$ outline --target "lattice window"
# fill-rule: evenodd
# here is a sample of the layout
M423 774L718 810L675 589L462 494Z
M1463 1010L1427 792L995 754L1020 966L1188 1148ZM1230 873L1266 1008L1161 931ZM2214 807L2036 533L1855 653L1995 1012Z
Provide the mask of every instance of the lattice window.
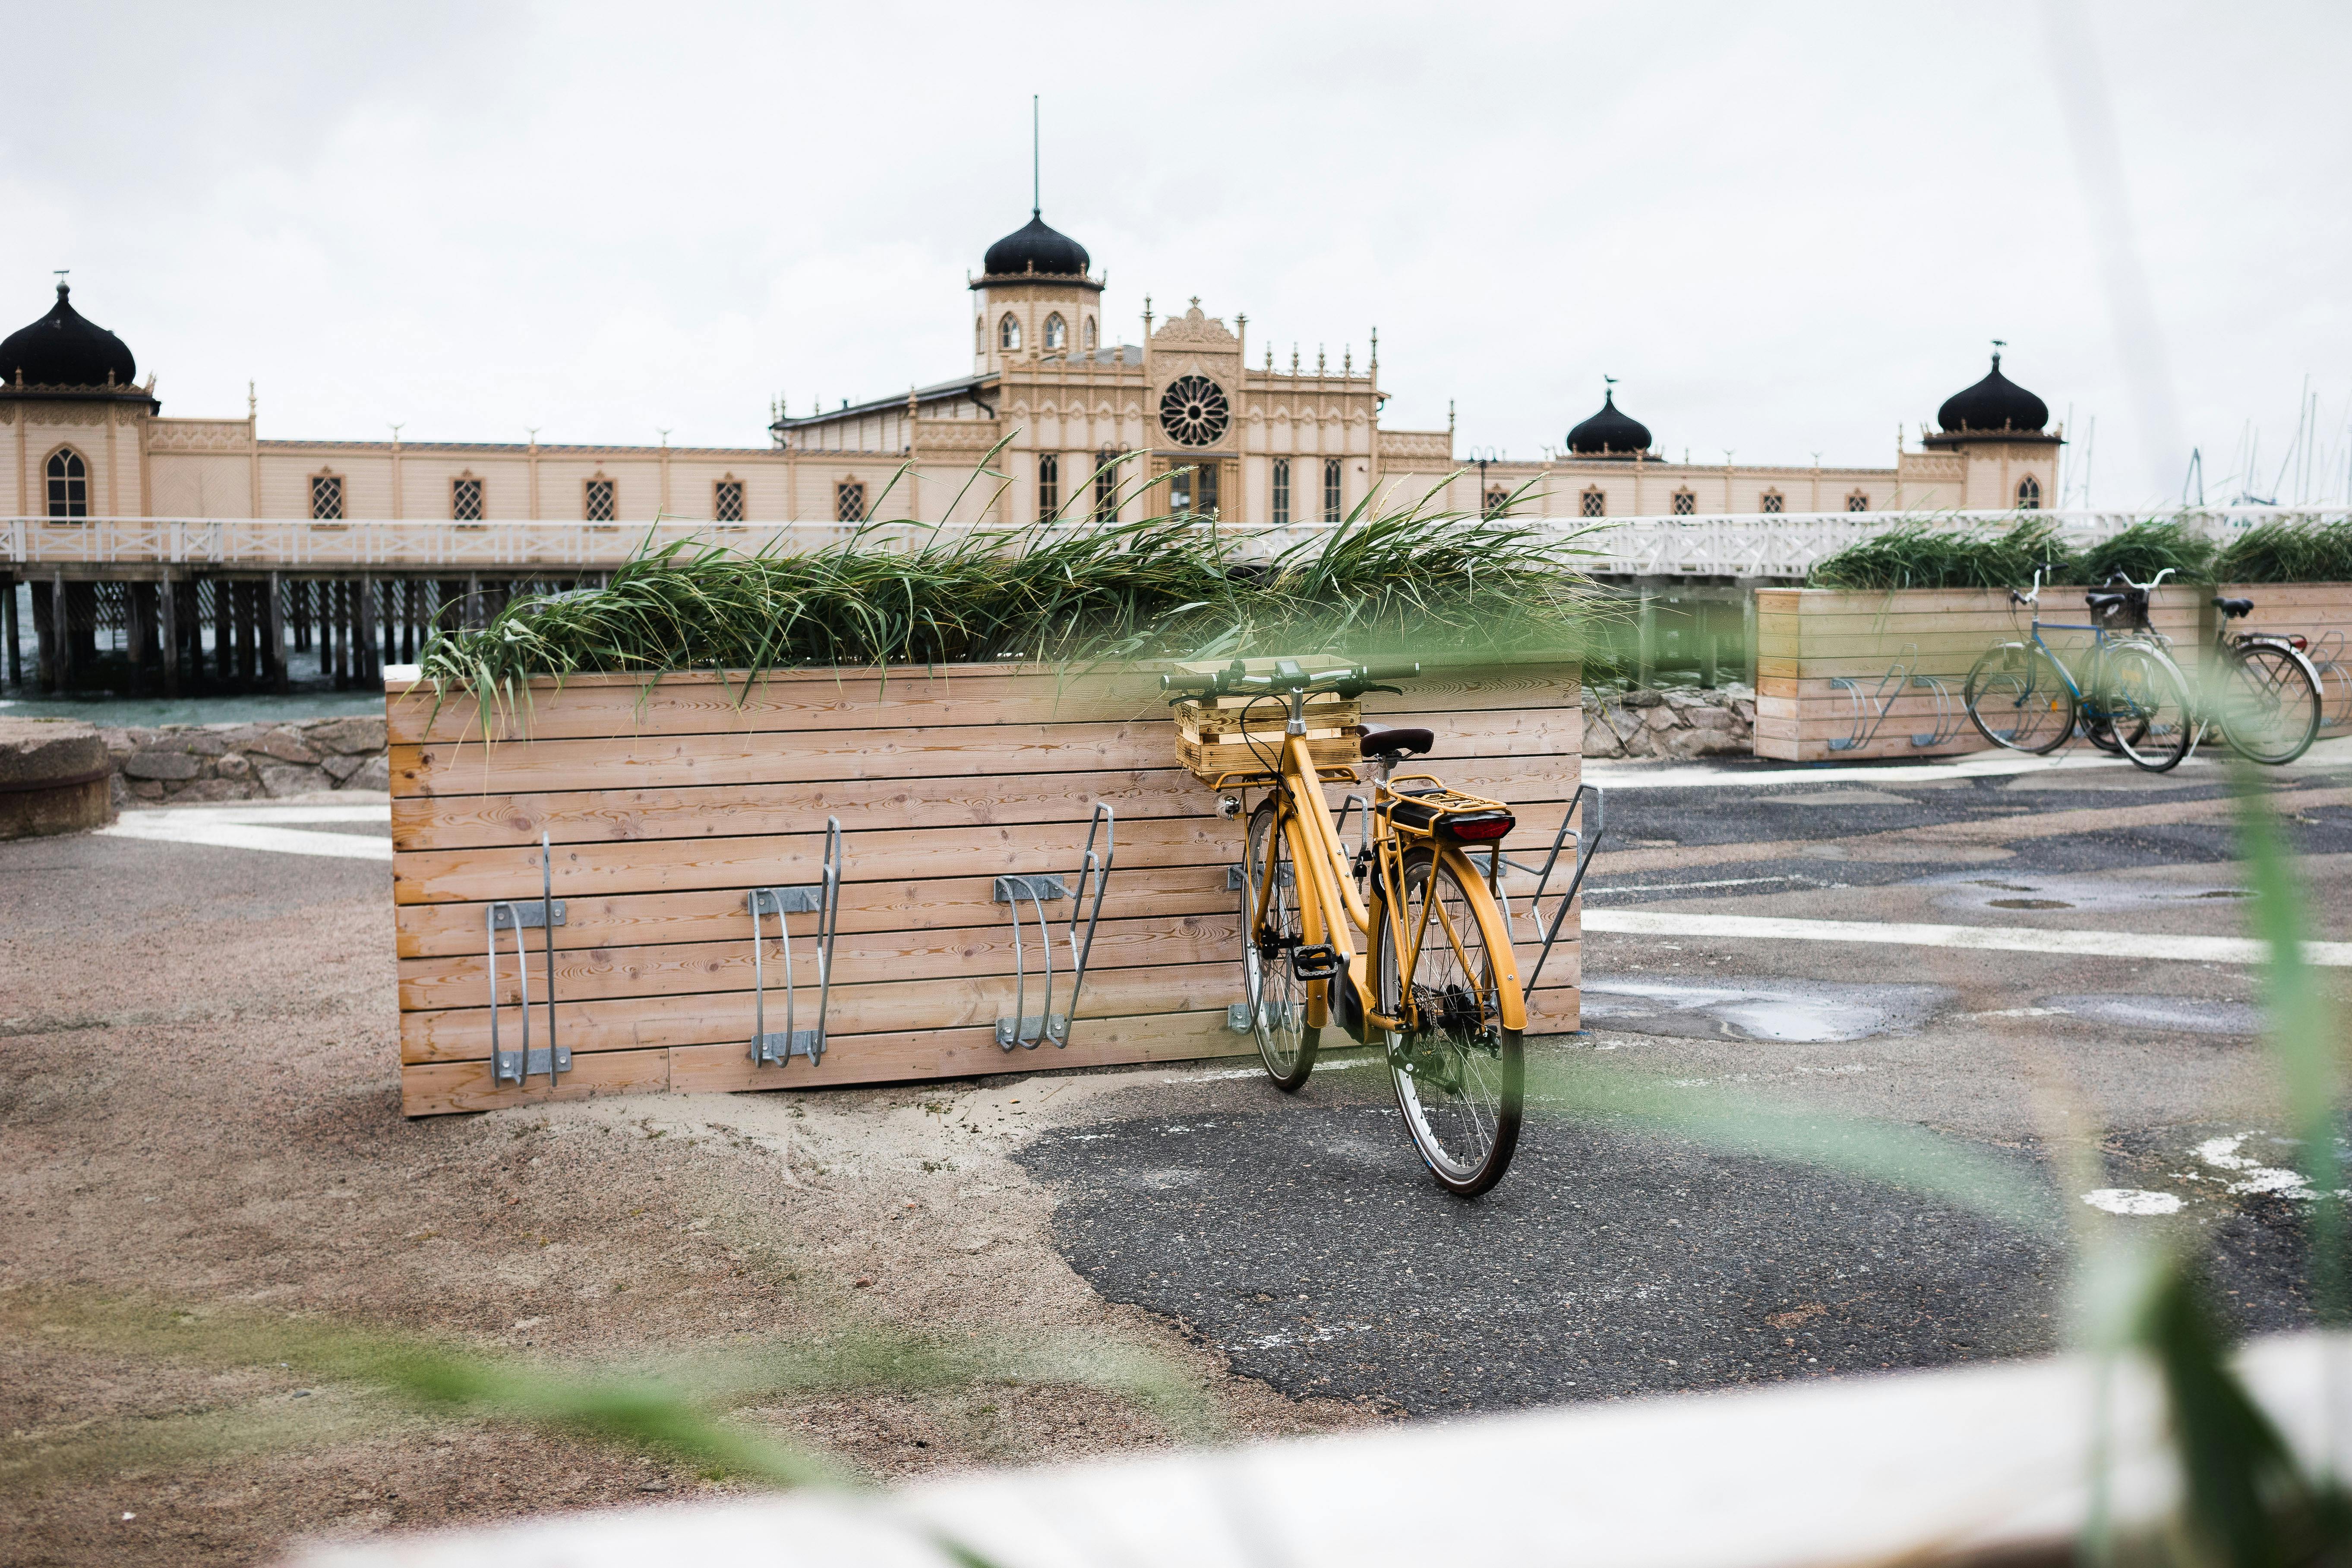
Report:
M2019 510L2040 510L2042 500L2042 490L2037 478L2029 474L2020 480L2016 493L2016 505Z
M1596 487L1589 487L1581 493L1580 510L1582 518L1600 518L1606 515L1606 494Z
M1214 383L1202 375L1190 374L1177 378L1164 392L1160 404L1160 419L1165 432L1181 446L1196 447L1209 446L1223 438L1229 425L1229 407L1225 393Z
M1045 351L1058 353L1067 348L1067 327L1065 319L1057 312L1050 313L1044 327L1044 347Z
M607 523L614 521L617 516L616 480L602 478L593 478L584 481L583 499L583 517L586 521Z
M1503 487L1496 486L1486 490L1483 500L1482 515L1490 520L1505 516L1510 501L1510 492Z
M1287 525L1291 521L1291 464L1288 458L1278 458L1272 463L1271 499L1271 521L1276 525Z
M1759 510L1766 514L1780 514L1785 512L1785 497L1776 489L1770 489L1764 492L1759 500Z
M1047 453L1037 458L1037 515L1040 521L1053 521L1060 510L1059 455Z
M480 521L483 517L483 479L474 477L462 477L451 480L451 517L455 521Z
M860 522L866 520L866 487L861 481L843 481L835 485L835 511L837 521L845 522Z
M310 481L310 515L313 521L341 521L345 517L343 477L329 474L311 475Z
M86 518L89 514L88 474L85 461L79 453L68 447L52 453L45 465L47 516L53 518Z
M1695 515L1696 510L1696 494L1685 487L1673 491L1670 503L1671 514L1680 516Z
M742 481L728 479L714 481L713 497L713 521L719 522L741 522L744 519L744 486Z
M1095 519L1100 522L1115 520L1118 502L1117 471L1118 465L1118 454L1107 447L1095 455L1097 465L1094 481Z
M1341 461L1338 459L1326 459L1323 466L1323 515L1326 521L1340 521L1344 514L1343 474Z
M1020 322L1014 313L1007 312L1000 319L999 329L1000 349L1004 352L1017 351L1021 347L1022 332Z
M1867 512L1870 509L1870 499L1866 492L1855 489L1846 496L1845 510L1850 513L1859 513Z

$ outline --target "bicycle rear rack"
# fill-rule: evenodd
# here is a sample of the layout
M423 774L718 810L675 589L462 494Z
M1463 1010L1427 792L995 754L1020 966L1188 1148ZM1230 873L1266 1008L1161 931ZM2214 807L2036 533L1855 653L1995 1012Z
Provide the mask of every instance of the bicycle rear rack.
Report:
M1507 931L1512 920L1508 893L1502 887L1501 871L1507 868L1537 877L1537 887L1528 896L1528 914L1543 944L1535 964L1522 984L1523 994L1532 993L1577 896L1605 828L1604 793L1597 786L1580 784L1540 868L1507 858L1499 848L1487 851L1485 859L1490 888L1500 904ZM1565 847L1571 837L1577 842L1571 876L1548 929L1538 907ZM1580 819L1583 828L1574 826Z
M524 1084L532 1073L545 1073L551 1088L572 1065L570 1049L560 1045L557 1038L552 929L566 922L566 903L551 898L551 849L547 833L542 833L542 899L537 901L499 900L488 905L487 915L492 1084ZM514 931L522 1036L519 1049L509 1051L500 1047L497 935L502 929ZM534 1052L530 1047L530 1002L528 986L528 963L522 931L534 928L544 930L547 970L547 1047Z
M826 1026L843 865L842 832L837 818L827 817L821 882L814 884L754 888L746 892L747 907L751 917L755 989L755 1028L748 1054L755 1066L788 1066L792 1056L806 1057L814 1067L820 1066L826 1044ZM791 937L784 919L789 913L817 913L814 934L819 994L815 1026L806 1029L795 1028L796 993ZM776 916L784 967L785 1029L778 1033L764 1030L764 975L761 919L765 913Z
M1912 732L1909 744L1921 749L1938 746L1958 733L1966 711L1954 704L1949 688L1940 678L1916 674L1917 652L1916 644L1907 644L1868 698L1864 698L1855 679L1845 677L1831 678L1832 689L1846 691L1852 705L1852 731L1848 736L1830 739L1826 744L1832 752L1855 751L1871 743L1898 698L1905 689L1928 689L1933 695L1936 714L1931 731Z
M995 878L992 901L1011 906L1015 943L1016 991L1013 1014L996 1020L995 1041L1007 1053L1018 1047L1033 1049L1048 1038L1058 1047L1066 1047L1091 952L1091 947L1115 854L1115 816L1108 803L1097 802L1072 890L1058 875L1007 875ZM1073 899L1067 933L1073 966L1071 993L1066 1014L1053 1012L1053 934L1044 904L1067 897ZM1021 903L1024 899L1034 907L1045 960L1044 999L1039 1016L1025 1013L1025 956ZM1104 845L1098 857L1095 847L1098 831ZM1079 921L1085 919L1084 942L1079 941ZM1091 904L1087 903L1089 879L1094 890Z

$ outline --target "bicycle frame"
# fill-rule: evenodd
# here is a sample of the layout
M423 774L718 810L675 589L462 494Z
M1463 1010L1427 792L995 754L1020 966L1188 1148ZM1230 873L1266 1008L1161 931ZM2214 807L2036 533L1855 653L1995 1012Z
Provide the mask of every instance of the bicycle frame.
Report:
M1375 921L1385 921L1402 976L1414 974L1433 919L1466 974L1477 968L1439 900L1423 898L1415 928L1408 931L1402 902L1387 897L1387 889L1402 886L1404 855L1423 839L1465 883L1481 877L1461 847L1395 824L1389 809L1399 798L1386 779L1377 781L1369 806L1370 898L1360 896L1341 866L1350 858L1323 795L1324 783L1359 783L1353 769L1318 767L1307 742L1303 693L1293 693L1278 773L1222 775L1216 786L1264 784L1281 797L1275 826L1286 834L1297 875L1302 931L1318 931L1339 961L1339 974L1309 983L1307 1024L1318 1029L1329 1023L1331 984L1341 979L1352 987L1368 1035L1371 1027L1413 1032L1420 1028L1419 1005L1409 985L1402 988L1400 1015L1382 1014L1369 967L1369 949ZM1508 941L1484 944L1498 973L1498 1022L1504 1029L1523 1030L1527 1023L1514 953ZM1276 860L1265 856L1253 908L1262 911L1273 907Z

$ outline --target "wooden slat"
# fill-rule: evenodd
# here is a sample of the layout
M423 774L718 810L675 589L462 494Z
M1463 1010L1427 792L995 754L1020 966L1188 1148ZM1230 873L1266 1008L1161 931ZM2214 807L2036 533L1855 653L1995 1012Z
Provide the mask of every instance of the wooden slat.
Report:
M975 723L1121 722L1167 717L1157 668L1011 673L999 667L960 667L936 675L916 668L896 668L886 677L870 672L779 671L749 684L700 673L667 676L649 686L628 678L572 678L561 690L535 682L528 706L519 705L498 721L495 739L509 740L887 729ZM1410 705L1417 711L1460 711L1576 704L1577 666L1549 662L1463 671L1434 665L1408 684ZM430 692L393 700L388 709L394 744L478 739L478 712L470 700L454 696L436 715Z
M1123 823L1154 817L1201 816L1213 811L1215 795L1171 760L1168 767L1075 774L999 775L982 792L961 777L833 781L813 783L404 797L392 802L393 843L401 851L536 843L543 830L558 844L803 832L835 815L851 834L890 828L975 826L1071 820L1074 802L1107 801ZM1460 787L1521 804L1556 800L1573 793L1575 771L1561 755L1536 754L1457 759L1440 756L1430 763Z
M1223 1010L1123 1018L1078 1026L1068 1047L1042 1045L1006 1051L995 1040L992 1027L931 1030L843 1041L828 1049L824 1063L815 1068L798 1058L786 1067L755 1068L740 1042L674 1050L672 1087L682 1092L779 1089L1061 1069L1100 1065L1182 1061L1256 1054L1253 1037L1226 1029Z
M575 1058L574 1068L551 1089L544 1078L534 1079L529 1086L492 1086L488 1061L403 1067L401 1076L403 1114L409 1117L498 1109L511 1105L581 1100L613 1094L656 1092L670 1089L670 1051L658 1048L605 1052Z
M1173 726L1165 718L1130 724L980 725L865 732L823 732L780 737L703 736L549 741L505 746L394 745L389 757L394 795L450 795L589 789L623 789L859 779L1119 771L1176 758ZM1548 752L1574 757L1580 744L1580 709L1566 708L1459 714L1410 713L1383 718L1383 722L1430 724L1444 731L1454 755Z

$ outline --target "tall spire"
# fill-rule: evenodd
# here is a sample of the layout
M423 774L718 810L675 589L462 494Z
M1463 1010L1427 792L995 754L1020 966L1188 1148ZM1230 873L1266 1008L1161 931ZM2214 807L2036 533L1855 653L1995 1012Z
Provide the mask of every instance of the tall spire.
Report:
M1033 94L1033 219L1041 216L1041 164L1039 121L1039 95Z

